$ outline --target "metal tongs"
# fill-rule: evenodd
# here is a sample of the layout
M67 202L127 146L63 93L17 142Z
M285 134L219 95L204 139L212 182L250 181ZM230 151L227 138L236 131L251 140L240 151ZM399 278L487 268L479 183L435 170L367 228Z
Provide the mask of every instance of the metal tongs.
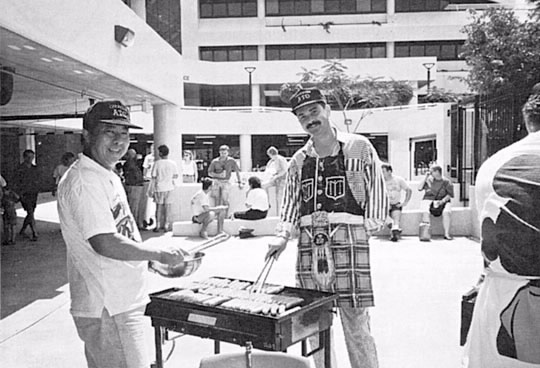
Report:
M253 285L250 290L251 293L260 293L267 279L274 262L275 261L275 257L270 257L266 262L261 272Z
M221 233L216 236L210 239L209 239L195 247L191 249L187 250L182 250L185 252L189 254L195 254L198 252L200 252L216 245L227 240L232 236L227 233Z

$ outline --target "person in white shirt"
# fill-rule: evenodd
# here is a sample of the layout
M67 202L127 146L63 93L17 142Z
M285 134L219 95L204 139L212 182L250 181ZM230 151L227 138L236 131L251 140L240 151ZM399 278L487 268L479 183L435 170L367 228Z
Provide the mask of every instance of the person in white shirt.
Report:
M182 171L183 183L196 183L198 179L198 171L196 162L194 160L193 154L190 150L185 150L183 154L182 167Z
M402 177L393 174L392 166L388 164L381 164L382 172L385 180L387 193L390 201L390 211L389 215L391 219L391 241L397 241L402 231L400 225L402 210L410 201L412 194L412 190ZM405 191L405 198L402 202L402 191Z
M169 216L170 215L173 199L172 193L173 193L175 187L174 180L179 178L177 163L172 160L168 159L169 149L166 145L160 145L158 149L160 159L154 163L152 171L152 178L155 182L154 202L156 203L156 228L152 231L157 232L161 230L166 231L171 231L171 226Z
M283 196L283 192L285 185L285 177L287 173L287 167L288 165L286 159L280 154L276 147L270 146L267 151L267 155L271 158L267 163L265 171L271 175L268 181L264 183L263 187L267 190L272 187L275 187L276 199L276 209L280 209L281 201Z
M217 219L217 228L218 234L223 232L224 214L227 207L225 206L210 207L210 193L213 183L212 179L206 178L201 179L202 188L191 199L192 222L202 225L199 234L201 238L206 239L208 238L208 234L207 229L211 222Z
M88 367L117 367L140 368L150 366L148 344L145 340L146 330L150 328L150 321L144 314L145 306L149 302L147 284L147 262L152 260L174 265L183 261L183 251L167 242L151 246L143 243L128 204L125 191L119 178L113 171L114 166L127 152L129 145L129 128L140 128L130 123L129 110L119 101L102 101L90 106L83 118L83 152L62 178L58 187L58 210L61 228L67 251L67 273L70 287L71 311L79 337L83 342Z
M75 155L71 152L66 152L62 155L61 159L61 163L55 167L54 171L53 172L53 177L55 181L55 187L53 191L52 192L52 196L55 196L56 194L58 184L61 178L75 160Z
M141 213L144 213L143 226L145 229L152 226L154 222L155 210L155 205L152 199L154 194L149 195L149 189L151 184L152 178L151 174L153 166L155 161L154 150L154 144L151 144L147 151L148 152L145 156L143 162L143 175L144 181L143 192L141 202Z
M245 204L248 210L244 211L240 211L233 214L233 217L239 219L251 220L255 220L264 219L267 215L269 207L269 204L267 192L261 188L261 180L257 177L253 176L248 179L248 181L250 188L247 193L247 196Z

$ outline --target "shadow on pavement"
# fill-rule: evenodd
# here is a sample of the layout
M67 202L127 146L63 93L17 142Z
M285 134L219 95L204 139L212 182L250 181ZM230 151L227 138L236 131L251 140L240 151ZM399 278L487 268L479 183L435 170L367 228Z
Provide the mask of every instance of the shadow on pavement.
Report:
M38 240L33 242L26 236L17 235L16 245L1 246L1 301L0 318L1 320L37 300L44 299L50 299L62 293L56 290L67 283L65 245L61 235L59 224L53 222L37 221ZM23 219L18 217L17 234L20 229ZM29 228L26 234L30 234Z

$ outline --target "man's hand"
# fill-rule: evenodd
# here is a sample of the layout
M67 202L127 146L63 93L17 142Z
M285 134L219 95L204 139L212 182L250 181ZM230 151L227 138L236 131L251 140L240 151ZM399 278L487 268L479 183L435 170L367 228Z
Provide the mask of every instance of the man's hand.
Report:
M159 262L165 264L174 265L178 264L183 261L185 256L189 254L189 253L182 249L171 245L164 245L160 251L160 258Z
M273 257L277 260L281 254L285 249L287 245L288 240L286 238L279 236L275 236L275 237L271 239L268 246L269 248L265 257L265 260L267 260L271 257Z

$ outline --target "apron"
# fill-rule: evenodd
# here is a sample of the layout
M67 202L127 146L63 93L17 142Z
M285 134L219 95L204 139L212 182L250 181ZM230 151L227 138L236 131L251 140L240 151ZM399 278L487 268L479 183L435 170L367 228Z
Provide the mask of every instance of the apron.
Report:
M487 271L485 279L480 288L473 312L473 318L467 339L463 363L463 367L474 368L540 368L540 279L520 276L506 272L502 268L499 261L495 261Z
M321 158L308 156L304 161L301 176L300 233L297 263L297 282L300 287L335 292L339 295L338 306L361 307L373 306L373 294L370 269L368 240L363 223L364 211L353 196L346 175L345 159L341 143L338 155Z

